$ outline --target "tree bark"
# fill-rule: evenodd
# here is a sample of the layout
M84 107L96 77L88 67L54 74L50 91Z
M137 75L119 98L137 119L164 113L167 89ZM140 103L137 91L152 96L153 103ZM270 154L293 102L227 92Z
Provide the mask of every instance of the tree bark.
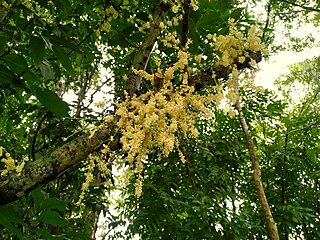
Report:
M245 136L246 136L248 147L251 162L253 171L253 177L256 188L258 195L259 200L265 217L268 233L271 240L279 240L278 228L274 220L265 194L263 185L262 181L260 168L254 147L253 138L250 131L245 119L239 99L235 103L236 110L237 109L240 122Z
M18 199L35 188L57 178L71 167L85 159L92 153L98 149L102 144L107 142L110 137L115 134L115 124L108 127L103 125L91 133L90 132L79 137L52 152L50 156L39 159L35 161L28 161L21 173L11 172L6 176L0 177L0 206L11 202ZM115 141L112 145L113 150L120 147L119 142L117 137Z

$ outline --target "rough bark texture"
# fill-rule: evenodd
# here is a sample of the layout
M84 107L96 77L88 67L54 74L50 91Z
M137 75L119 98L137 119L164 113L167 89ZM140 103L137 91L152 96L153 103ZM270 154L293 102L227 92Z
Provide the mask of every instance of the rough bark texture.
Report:
M161 30L160 23L164 21L166 14L169 9L169 5L162 3L156 8L153 18L153 22L150 28L145 35L145 39L141 44L138 50L136 51L132 65L133 68L139 70L145 70L148 64L150 56L152 52L154 45L156 42ZM133 94L137 94L140 88L142 78L131 71L128 76L128 80L126 83L125 89L129 95L129 96L133 96Z
M238 110L239 118L242 128L247 140L248 148L253 170L253 177L260 202L264 215L266 219L266 223L269 236L271 240L279 240L278 228L274 220L267 200L262 182L260 167L258 161L255 151L254 146L253 139L250 131L245 119L244 115L242 111L241 105L239 100L237 100L236 103L236 109Z
M183 7L184 15L183 13L182 28L182 33L181 44L182 48L186 47L187 41L188 41L189 25L190 6L190 4L191 0L185 0L184 3Z
M215 83L217 82L212 79L213 72L216 76L215 79L219 80L224 79L224 80L228 79L229 75L232 71L232 68L219 65L218 65L213 68L211 68L205 71L198 75L192 76L188 79L188 83L190 86L194 86L196 90L199 90L205 86L210 85ZM259 52L251 52L248 57L246 57L245 61L242 63L237 62L233 63L236 64L238 70L244 69L247 68L252 68L249 62L253 59L258 63L262 61L262 54L259 50Z
M11 202L21 197L37 187L57 178L61 174L74 165L80 162L88 157L90 153L94 152L98 148L104 143L107 142L111 135L114 135L114 127L102 126L92 133L88 133L82 136L81 136L52 152L50 156L34 161L27 162L23 170L20 174L13 172L4 177L0 177L0 206ZM114 148L121 147L117 144L114 144Z

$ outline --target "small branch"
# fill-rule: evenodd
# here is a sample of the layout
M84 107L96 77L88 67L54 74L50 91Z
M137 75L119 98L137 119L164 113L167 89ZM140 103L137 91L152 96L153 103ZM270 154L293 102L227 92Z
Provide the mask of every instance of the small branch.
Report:
M95 31L96 30L101 27L102 23L106 20L105 19L101 21L83 38L76 46L79 47L92 35ZM50 57L52 58L47 58L46 60L50 61L54 61L59 59L56 57ZM67 54L68 56L74 52L74 51L72 48ZM29 68L33 68L33 66L32 66Z
M183 8L184 12L182 23L182 37L181 44L183 48L186 47L187 39L188 41L189 26L189 22L190 4L190 0L185 0Z
M267 8L267 17L266 22L264 27L263 36L262 34L262 39L266 40L265 37L266 33L266 29L268 28L270 20L271 6L271 0L269 0Z
M10 6L10 8L8 12L7 11L5 18L4 16L5 21L2 22L4 23L0 22L2 23L0 27L1 32L2 31L4 26L9 22L9 19L13 16L14 12Z
M266 221L268 233L271 240L279 240L279 236L277 226L274 220L267 200L262 182L260 167L258 161L254 147L253 137L252 136L248 126L244 115L242 109L239 98L236 100L235 106L238 112L239 119L243 130L244 135L246 136L248 147L250 157L253 171L253 177L257 191L259 199ZM238 91L239 94L239 88Z
M92 78L98 67L99 66L95 63L92 69L89 74L89 69L85 74L79 73L78 80L79 84L80 82L80 87L78 96L76 110L75 117L79 118L81 114L81 110L85 109L84 108L83 106L84 106L83 100L85 99L86 95L86 93L91 89L88 89L88 84L89 86L92 79ZM92 94L91 97L93 98Z
M318 9L314 8L301 5L287 0L279 0L282 2L298 7L308 11L311 11L320 12L320 9Z
M284 207L286 204L286 166L287 150L289 138L288 128L286 131L285 138L285 142L283 158L283 162L281 168L281 196L282 206ZM283 233L285 237L284 239L288 239L288 232L286 228L287 227L283 227ZM283 213L282 216L282 221L284 226L286 226L286 219Z
M309 103L307 103L307 99L304 101L299 113L299 116L301 116L301 114L305 111L307 111L310 106L315 102L320 92L320 86L319 86L316 91L313 97Z
M85 96L86 91L87 83L86 79L84 78L82 73L80 72L78 76L78 77L77 81L79 82L79 86L80 88L78 96L76 110L75 117L80 117L81 109L81 104Z
M35 152L35 150L36 140L41 127L43 122L44 122L48 115L48 111L41 119L39 122L38 126L37 127L32 141L31 150L31 156L33 161L35 161L36 160L35 155L36 150Z
M96 30L101 27L102 23L106 20L106 16L105 19L99 22L95 27L96 28L94 28L80 41L77 45L77 47L81 46L95 31ZM69 53L68 51L68 55L72 53L73 51L72 49Z

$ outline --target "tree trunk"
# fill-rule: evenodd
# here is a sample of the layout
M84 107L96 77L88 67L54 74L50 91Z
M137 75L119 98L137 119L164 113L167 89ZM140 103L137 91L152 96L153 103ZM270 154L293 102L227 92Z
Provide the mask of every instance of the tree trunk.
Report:
M254 147L253 138L250 131L245 119L239 99L238 99L235 104L238 111L239 118L242 128L247 140L248 148L253 170L253 177L257 191L259 200L266 220L267 229L269 236L271 240L279 240L279 236L277 226L274 220L267 200L262 182L260 167L258 161L255 151Z

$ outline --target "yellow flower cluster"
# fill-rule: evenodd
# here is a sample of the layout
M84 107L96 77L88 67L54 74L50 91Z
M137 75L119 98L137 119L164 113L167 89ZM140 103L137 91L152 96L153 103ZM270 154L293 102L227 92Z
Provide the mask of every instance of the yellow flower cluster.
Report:
M179 48L180 40L177 38L178 34L176 32L172 33L170 33L170 32L166 34L163 39L160 40L163 42L164 46L168 47L169 48L174 48L178 50Z
M42 8L38 1L32 0L22 0L21 3L23 5L32 12L30 14L29 10L28 13L24 11L21 10L20 12L20 16L21 18L32 17L35 15L40 18L44 19L44 20L49 22L53 21L56 17L55 15L50 13L50 11L46 11L46 8ZM56 8L55 4L51 1L47 1L47 5L50 6L50 4L53 8L57 9ZM10 9L10 5L8 4L4 1L2 1L1 5L7 8L8 6Z
M199 4L197 0L191 0L191 6L193 10L193 11L197 11L199 8Z
M247 38L236 28L235 23L232 18L229 22L229 35L225 36L218 36L215 42L215 46L217 51L222 52L221 58L217 61L217 65L220 65L233 68L233 64L237 61L236 60L242 63L245 61L245 57L249 57L249 52L256 52L261 51L264 55L268 54L268 50L265 47L260 38L262 34L262 31L257 29L255 25L249 30ZM252 65L255 65L255 63L252 59Z
M204 105L211 103L213 99L212 96L202 96L194 94L194 88L187 85L188 74L183 70L188 63L186 52L178 51L179 61L165 71L164 78L164 87L157 92L150 91L139 96L128 97L125 101L119 104L116 113L120 118L117 125L122 134L121 141L123 145L123 149L128 153L127 160L138 173L138 179L136 182L136 195L141 196L143 162L147 154L155 150L159 150L166 157L176 148L182 161L184 161L183 155L179 150L178 134L185 138L198 136L198 132L194 125L196 118L200 116L206 116L212 112ZM178 74L182 83L179 87L173 87L171 80ZM149 74L137 71L143 77L149 79Z
M21 162L16 165L16 162L7 151L5 154L4 151L3 147L0 146L0 157L4 156L1 160L1 162L3 162L5 166L5 169L0 170L1 176L5 176L10 172L14 171L19 174L23 169L25 165L25 163L29 160L28 157L24 157L24 158Z
M258 90L262 90L255 86L253 81L257 63L254 59L251 59L249 63L254 69L246 69L238 70L235 64L236 62L243 63L245 62L246 58L250 58L250 53L258 52L260 51L263 55L267 55L268 51L265 47L260 38L262 33L262 31L256 28L256 26L251 27L246 37L236 28L234 20L229 20L229 34L226 36L218 36L214 44L216 50L222 54L220 58L217 60L216 65L221 65L230 68L232 71L231 75L226 83L226 88L221 84L215 87L216 93L215 100L219 106L223 99L232 104L238 100L239 96L239 86L247 87ZM232 117L235 113L232 109L227 107L227 110Z
M95 102L94 105L99 108L103 108L102 109L104 108L106 104L105 105L105 101L102 100L102 101Z
M95 158L90 153L89 158L89 163L86 168L86 174L85 172L86 179L84 183L82 185L81 189L81 193L78 200L77 205L80 205L85 195L85 193L88 189L94 177L93 175L93 171L95 166Z
M111 28L111 23L110 25L109 21L105 21L102 26L102 30L106 32L109 32Z
M78 200L77 205L80 205L81 203L84 198L85 194L89 187L91 182L95 179L94 178L93 172L96 166L99 169L102 177L107 178L110 173L110 169L108 167L108 162L104 161L101 157L96 154L90 154L89 157L89 163L86 168L86 170L85 177L86 177L85 181L82 185L81 189L81 193ZM103 153L107 153L108 151L108 147L104 145Z
M109 17L113 18L114 19L118 18L119 14L114 8L115 7L111 6L105 10L105 14Z

